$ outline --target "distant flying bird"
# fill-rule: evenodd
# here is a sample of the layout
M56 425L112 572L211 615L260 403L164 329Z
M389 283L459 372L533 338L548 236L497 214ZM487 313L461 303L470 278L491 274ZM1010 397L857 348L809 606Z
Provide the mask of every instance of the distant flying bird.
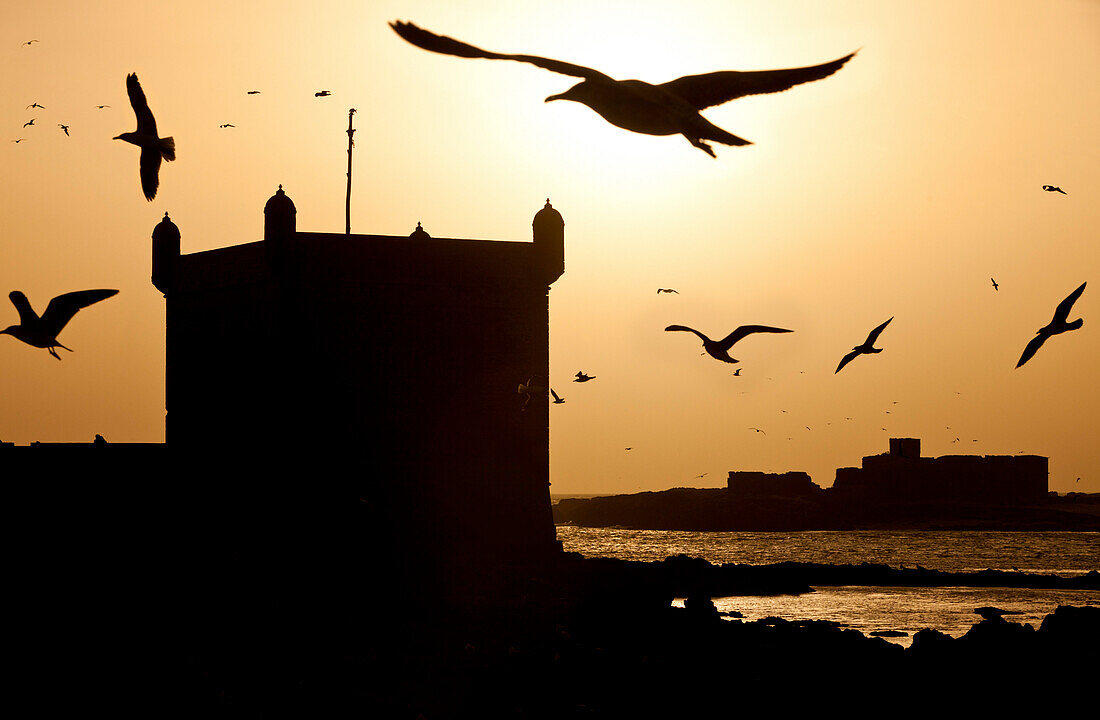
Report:
M868 335L864 343L853 348L852 351L843 357L834 373L838 373L847 364L860 354L882 353L882 349L878 349L873 347L875 341L888 324L892 321L893 317L875 328Z
M228 124L223 124L218 127L222 128L235 128L235 125L227 123Z
M545 394L546 389L537 386L532 384L532 378L525 383L518 384L517 393L526 395L525 401L522 410L525 410L530 401L533 394Z
M251 95L260 94L261 92L262 91L255 90L251 90L246 92L246 94Z
M510 60L528 63L550 71L584 79L564 93L549 96L544 101L569 100L585 104L613 125L635 132L652 135L682 135L694 146L715 157L714 151L704 140L730 145L747 145L751 143L712 124L700 115L700 110L746 96L784 91L796 85L825 78L840 69L855 53L827 63L809 67L749 72L727 71L687 76L659 85L636 80L616 80L596 70L552 59L527 55L490 52L451 38L434 34L408 22L390 22L391 28L406 41L424 50L459 57Z
M766 432L761 429L755 427L751 427L747 429L753 430L758 433L765 434L766 436Z
M24 123L23 127L33 126L36 118L32 118L31 120L25 123Z
M742 368L738 368L734 371L733 376L740 376Z
M327 90L323 90L315 93L315 97L326 97L331 95L331 92Z
M1057 192L1063 194L1067 194L1061 188L1057 186L1047 185L1043 185L1042 189L1049 192Z
M66 135L67 136L69 136L69 126L64 124L63 124L58 123L58 127L62 129Z
M173 137L162 138L158 136L155 118L150 110L144 93L135 74L130 72L126 81L128 95L137 120L137 131L122 134L112 139L120 139L139 146L141 150L139 165L142 189L146 200L151 201L155 198L159 183L159 171L161 160L174 161L176 157Z
M10 141L17 144L25 140L25 138L20 138L18 139L14 139Z
M729 363L736 363L740 361L729 356L729 351L736 342L750 334L759 333L785 333L794 332L791 330L767 326L752 325L740 326L720 341L712 340L702 333L689 327L680 325L669 325L664 331L685 331L693 333L699 337L703 343L704 351L712 357L718 360Z
M72 352L72 350L59 343L56 337L77 312L81 309L117 294L119 290L109 289L96 289L67 293L56 297L51 300L41 318L35 313L24 294L19 291L9 292L9 298L18 311L20 323L0 330L0 334L8 334L32 346L47 349L51 355L60 360L54 348L60 347Z
M96 108L99 109L109 108L112 106L108 105L97 105Z
M659 288L656 290L657 294L666 293L672 293L679 294L677 290L673 289L669 289Z
M24 42L22 45L24 46L28 46L32 44L33 43L37 43L40 41L36 39L35 39Z
M1083 319L1079 318L1071 322L1066 322L1073 305L1083 292L1087 283L1083 283L1063 300L1057 307L1050 323L1036 332L1036 336L1027 344L1016 366L1018 368L1024 364L1033 356L1049 337L1080 328L1083 324Z
M556 392L551 389L550 391L553 398L553 404L563 404L565 401L565 399L558 396Z
M575 377L574 382L578 382L583 383L595 379L595 376L590 376L586 374L582 371L578 371Z
M991 277L992 286L993 286L995 290L999 290L999 286L995 279Z
M42 106L36 102L31 103L33 104L28 105L25 109L38 108L43 109L47 109L43 106Z

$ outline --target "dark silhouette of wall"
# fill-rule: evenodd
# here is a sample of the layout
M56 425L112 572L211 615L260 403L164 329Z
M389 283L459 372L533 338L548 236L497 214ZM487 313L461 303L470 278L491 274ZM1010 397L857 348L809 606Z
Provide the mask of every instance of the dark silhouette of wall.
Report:
M810 477L806 472L795 471L780 473L769 473L750 471L729 471L727 481L727 490L734 495L750 497L775 496L782 497L798 497L821 492L821 488L812 482Z
M923 502L944 503L959 502L989 504L1018 504L1041 503L1046 499L1048 488L1048 461L1046 457L1030 455L1000 456L964 456L920 457L920 440L911 438L891 438L889 453L864 457L861 468L838 468L833 486L838 498L849 500L871 500L887 502Z
M241 459L237 481L297 493L334 491L357 498L364 543L407 572L453 579L499 571L548 556L557 548L548 488L548 404L544 396L533 397L527 407L515 387L529 379L545 388L548 381L548 288L564 271L564 221L548 201L533 221L533 243L433 238L420 226L409 237L298 232L295 206L281 187L265 206L264 241L181 255L179 231L167 216L153 231L153 282L166 300L166 443L171 448L217 448Z

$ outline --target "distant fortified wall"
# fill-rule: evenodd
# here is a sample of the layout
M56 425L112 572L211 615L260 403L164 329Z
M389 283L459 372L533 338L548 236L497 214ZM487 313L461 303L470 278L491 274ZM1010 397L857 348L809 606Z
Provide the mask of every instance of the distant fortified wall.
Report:
M955 455L938 457L920 457L920 440L912 438L891 438L889 453L864 457L860 468L849 467L837 469L833 490L841 497L886 502L961 502L987 504L1023 505L1044 501L1048 491L1048 458L1034 455L994 456Z

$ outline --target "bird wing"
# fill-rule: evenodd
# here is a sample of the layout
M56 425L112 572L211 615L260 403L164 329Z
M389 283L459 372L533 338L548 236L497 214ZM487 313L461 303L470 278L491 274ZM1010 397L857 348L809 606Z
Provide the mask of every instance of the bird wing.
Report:
M29 327L38 321L38 315L34 312L25 295L20 291L13 291L9 293L9 298L18 311L20 320L20 324Z
M1032 338L1026 346L1016 366L1017 369L1023 365L1034 356L1050 335L1041 331Z
M685 76L658 86L680 97L698 110L717 105L748 95L773 93L786 90L796 85L825 78L838 70L855 55L854 51L845 57L819 65L797 68L762 71L721 71L697 75Z
M556 60L535 56L489 52L449 37L437 35L422 29L411 23L396 21L390 23L391 28L406 41L422 49L433 52L467 58L502 59L529 63L552 72L594 80L603 80L612 81L610 77L593 69Z
M56 297L51 300L41 318L42 326L55 337L79 310L93 304L113 296L118 293L118 289L94 289L67 293Z
M843 357L834 373L834 374L839 373L839 371L856 357L862 353L858 350L853 350L847 354Z
M159 170L162 158L160 150L143 147L140 154L140 175L143 192L147 200L151 201L155 198L159 183Z
M709 338L702 333L689 327L680 325L670 325L665 328L665 331L685 331L693 333L705 342L709 342Z
M865 345L872 346L887 325L892 321L893 317L891 318L875 328L869 333L865 342Z
M157 132L155 119L148 106L146 98L135 73L129 73L126 82L129 99L137 119L137 133L156 136Z
M1054 321L1063 323L1067 321L1068 317L1073 305L1083 292L1087 283L1083 283L1061 302L1057 307L1054 316Z
M719 344L722 347L727 350L738 341L748 335L756 333L783 333L794 332L791 330L767 326L753 325L740 326L724 338Z
M561 400L560 399L556 392L551 389L550 391L555 401Z

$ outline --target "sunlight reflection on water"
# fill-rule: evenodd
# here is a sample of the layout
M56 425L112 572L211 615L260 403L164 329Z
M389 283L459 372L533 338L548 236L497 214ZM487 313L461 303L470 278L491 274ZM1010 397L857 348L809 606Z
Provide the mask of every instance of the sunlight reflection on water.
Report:
M708 533L557 526L565 550L591 557L611 557L640 561L656 561L679 554L703 558L713 563L766 564L790 561L835 564L881 563L895 567L919 565L931 569L964 573L987 568L1062 575L1079 575L1100 568L1100 533L1032 532L889 532L881 531L766 533L731 532ZM815 588L815 592L793 596L742 596L713 599L718 611L740 611L748 622L773 615L789 620L830 620L865 633L897 630L908 634L904 637L890 637L886 640L908 647L915 631L931 627L958 638L979 620L973 609L989 605L1014 613L1006 617L1010 622L1027 623L1035 627L1059 605L1100 605L1100 592L1080 590L947 587L928 588L848 586Z

